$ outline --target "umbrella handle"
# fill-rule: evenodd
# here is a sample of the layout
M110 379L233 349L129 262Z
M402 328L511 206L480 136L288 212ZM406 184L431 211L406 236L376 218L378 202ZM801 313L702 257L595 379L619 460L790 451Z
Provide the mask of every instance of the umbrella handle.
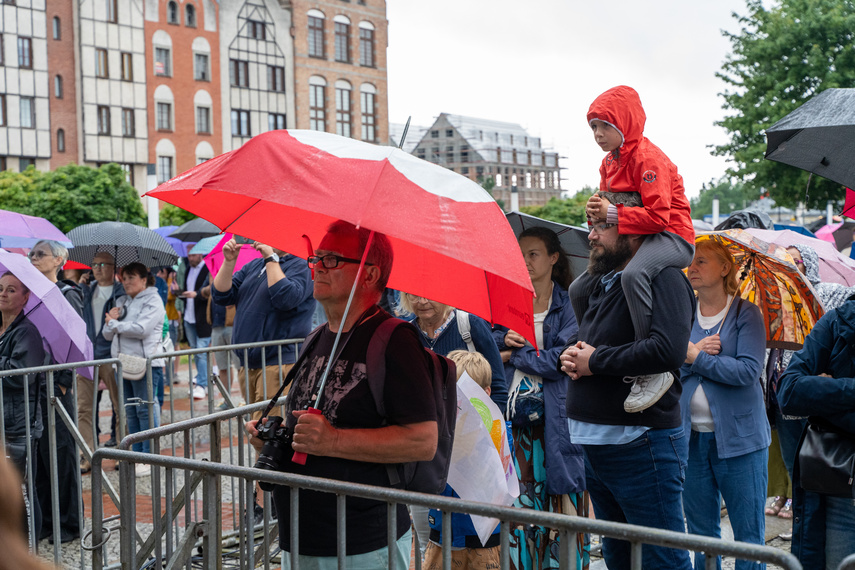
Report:
M292 459L293 462L301 465L305 465L307 460L307 454L302 452L294 452ZM307 411L309 414L320 415L323 413L320 410L313 407L309 407Z

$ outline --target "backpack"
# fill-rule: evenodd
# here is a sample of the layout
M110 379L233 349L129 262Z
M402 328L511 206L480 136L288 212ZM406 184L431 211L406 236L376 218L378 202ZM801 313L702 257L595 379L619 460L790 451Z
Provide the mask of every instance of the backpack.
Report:
M469 315L467 312L457 309L456 312L458 331L466 345L469 352L477 352L471 334L471 324L469 319Z
M438 441L436 453L433 460L386 465L391 486L413 491L434 494L440 494L445 489L451 458L457 412L456 365L450 360L426 348L425 353L428 363L437 415ZM369 342L366 364L368 380L378 413L382 416L386 416L383 398L386 362L385 358L387 345L394 330L400 325L413 326L405 321L395 318L389 318L380 324Z

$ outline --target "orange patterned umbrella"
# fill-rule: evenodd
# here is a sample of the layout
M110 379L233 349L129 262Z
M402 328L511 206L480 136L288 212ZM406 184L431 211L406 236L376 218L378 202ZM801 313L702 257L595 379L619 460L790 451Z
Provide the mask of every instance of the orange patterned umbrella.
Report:
M763 314L766 328L767 347L799 350L813 326L824 313L823 309L811 285L799 271L789 253L783 247L768 243L741 229L730 229L724 231L698 235L698 241L706 239L716 240L728 248L740 268L738 275L740 281L739 290L741 297L757 305Z

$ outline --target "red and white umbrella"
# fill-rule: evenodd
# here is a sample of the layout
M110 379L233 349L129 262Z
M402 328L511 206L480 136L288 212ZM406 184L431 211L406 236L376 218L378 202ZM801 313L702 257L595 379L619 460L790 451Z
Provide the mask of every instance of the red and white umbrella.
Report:
M489 321L510 327L535 344L532 313L533 288L513 231L495 200L480 185L447 169L419 159L393 147L378 146L327 133L298 130L279 130L257 135L240 148L203 163L157 187L147 194L190 211L229 232L252 238L300 256L308 255L304 234L317 245L331 222L341 219L389 236L394 250L394 265L388 286L464 309Z

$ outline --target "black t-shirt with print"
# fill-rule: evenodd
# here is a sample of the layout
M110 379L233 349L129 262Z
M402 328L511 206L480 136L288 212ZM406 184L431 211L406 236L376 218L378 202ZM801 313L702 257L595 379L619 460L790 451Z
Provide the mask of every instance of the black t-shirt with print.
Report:
M378 414L366 377L366 357L368 344L374 331L389 315L377 307L368 310L373 315L354 328L351 335L343 334L339 344L340 358L333 364L320 401L320 409L336 429L381 428L385 419ZM424 350L413 328L401 325L390 338L386 354L386 375L384 397L387 424L403 425L436 420L436 412ZM314 556L336 556L336 498L333 494L304 490L299 495L300 554ZM348 497L346 503L347 555L355 555L373 551L387 546L386 522L387 518L386 503L367 499ZM309 455L305 466L293 463L289 452L283 471L292 473L388 487L388 477L385 464L363 462ZM289 389L287 413L290 423L295 423L291 410L305 409L325 370L335 336L326 324ZM290 505L288 488L278 487L273 491L280 527L280 544L284 550L290 551ZM397 538L401 536L411 527L406 506L399 504L397 514Z

